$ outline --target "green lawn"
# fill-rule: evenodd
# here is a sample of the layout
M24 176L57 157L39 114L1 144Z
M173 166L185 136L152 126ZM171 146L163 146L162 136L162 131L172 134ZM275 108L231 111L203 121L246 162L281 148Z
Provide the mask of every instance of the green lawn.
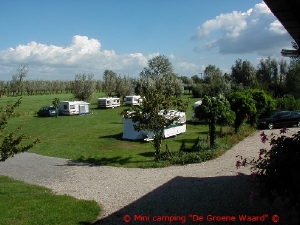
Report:
M24 124L21 132L29 135L33 138L38 138L42 141L29 151L39 154L49 156L92 162L102 165L120 166L127 167L139 167L143 168L163 166L167 165L167 162L154 162L154 149L151 142L128 141L122 139L123 128L121 112L126 106L112 109L97 109L97 97L104 97L103 93L99 93L92 99L91 106L93 110L93 115L71 116L61 116L57 118L40 118L35 116L35 112L43 105L51 105L52 100L57 97L61 100L71 99L73 95L54 95L32 96L23 96L23 102L16 112L24 116L12 118L9 123L9 129L15 128L20 124ZM177 137L164 140L163 145L163 151L166 143L172 152L178 152L182 140L191 147L197 137L206 138L209 128L205 125L195 125L190 122L192 111L192 104L199 99L191 99L187 112L187 132L179 135ZM16 100L16 97L4 98L0 98L0 105L3 107L8 100ZM191 97L185 95L184 98Z
M96 220L100 213L100 207L95 201L79 200L69 196L63 195L53 195L50 190L46 188L24 183L24 182L14 180L4 176L0 176L0 225L16 224L21 225L54 225L52 224L61 225L88 224Z

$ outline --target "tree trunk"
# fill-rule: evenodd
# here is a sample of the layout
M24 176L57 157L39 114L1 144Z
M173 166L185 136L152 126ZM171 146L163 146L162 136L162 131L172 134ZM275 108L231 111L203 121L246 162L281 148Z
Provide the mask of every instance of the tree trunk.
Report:
M161 147L161 146L163 139L164 135L163 134L163 130L159 130L161 131L154 132L154 141L155 155L155 159L158 160L160 159Z
M214 118L210 121L211 123L209 126L210 143L210 146L211 148L214 147L215 143L216 129L215 119Z

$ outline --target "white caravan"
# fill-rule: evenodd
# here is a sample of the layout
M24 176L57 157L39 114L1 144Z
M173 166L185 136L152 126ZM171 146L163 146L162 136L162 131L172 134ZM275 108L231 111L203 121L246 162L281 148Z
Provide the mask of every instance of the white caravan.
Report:
M126 105L140 105L142 101L142 99L140 95L135 95L133 96L127 96L125 97L125 101Z
M98 98L98 108L112 108L119 107L120 105L120 99L118 98L106 97L108 98Z
M198 119L200 118L196 117L196 108L202 104L202 103L201 99L200 101L196 101L193 106L192 109L193 109L192 118L192 122L196 123L201 121Z
M90 104L86 102L82 101L61 101L59 104L59 114L62 115L73 115L86 114L90 114Z
M130 118L127 118L123 117L123 125L124 127L122 139L137 140L143 139L147 141L153 140L154 133L146 130L138 131L135 130L134 127L137 123L134 123L130 117L130 112L128 113L129 117ZM166 116L167 117L179 117L177 121L176 121L172 124L164 129L164 134L165 138L178 135L178 134L186 132L186 114L183 112L179 112L175 110L169 110ZM164 111L165 110L161 110L158 114L163 115Z

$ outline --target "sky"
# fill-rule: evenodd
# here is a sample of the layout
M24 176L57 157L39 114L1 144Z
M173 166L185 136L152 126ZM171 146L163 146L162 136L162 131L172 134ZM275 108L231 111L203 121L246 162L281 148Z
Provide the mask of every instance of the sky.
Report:
M194 75L200 75L208 65L214 65L225 73L230 73L232 67L237 59L248 60L256 67L260 60L269 57L281 59L280 51L284 48L291 49L293 40L281 24L268 8L263 1L253 0L124 0L0 0L0 80L11 80L12 76L17 74L17 70L20 64L28 64L29 71L25 79L30 80L74 80L76 74L93 73L95 79L102 79L104 70L111 70L122 76L139 77L139 73L146 67L148 60L158 55L165 55L172 64L174 72L178 75L190 77Z

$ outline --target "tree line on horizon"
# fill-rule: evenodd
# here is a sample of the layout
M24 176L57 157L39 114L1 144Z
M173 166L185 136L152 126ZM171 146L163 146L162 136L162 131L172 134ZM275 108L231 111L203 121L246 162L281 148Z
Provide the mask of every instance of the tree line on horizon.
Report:
M300 94L299 90L300 84L300 65L299 60L292 58L289 64L284 58L277 61L273 58L269 57L265 59L261 59L256 69L250 62L246 60L237 59L231 69L231 73L224 73L214 65L208 65L203 72L201 76L195 75L191 77L183 76L174 73L173 70L167 71L164 80L162 87L171 95L178 97L185 93L191 94L195 97L204 97L205 95L214 96L218 94L222 94L226 95L233 91L248 89L257 89L265 91L275 98L291 95L296 99L300 98ZM139 94L142 90L155 83L154 77L150 77L145 69L139 74L139 78L133 78L128 75L122 76L111 70L105 70L103 76L103 80L95 79L93 74L76 74L74 80L25 80L26 76L29 71L29 64L21 64L18 69L16 75L13 75L10 81L0 81L0 96L12 96L35 95L54 94L73 93L75 98L89 101L91 96L95 92L103 92L110 96L123 97L127 95ZM155 63L163 68L157 68L157 71L164 69L167 60L168 67L172 68L171 63L163 56L159 56ZM81 92L88 92L83 94Z

